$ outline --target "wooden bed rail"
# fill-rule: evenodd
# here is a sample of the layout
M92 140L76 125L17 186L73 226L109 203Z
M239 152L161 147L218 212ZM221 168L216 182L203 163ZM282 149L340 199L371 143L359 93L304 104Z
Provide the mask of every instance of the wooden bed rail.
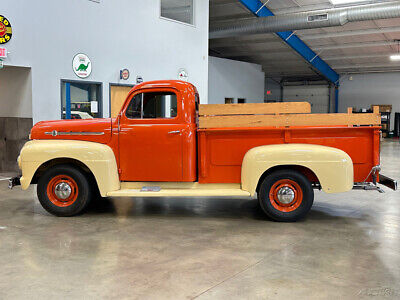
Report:
M309 103L305 102L282 102L280 103L234 104L220 104L200 105L199 112L199 128L203 129L210 128L239 127L278 127L301 126L322 126L326 125L351 126L374 126L382 124L378 106L374 106L373 113L359 113L353 114L351 108L345 113L311 114L311 107Z
M262 114L260 115L269 114L287 114L291 113L295 114L304 113L311 113L311 107L310 103L306 102L281 102L277 103L255 103L233 104L212 104L200 105L199 110L199 116L211 116L234 115L249 115Z

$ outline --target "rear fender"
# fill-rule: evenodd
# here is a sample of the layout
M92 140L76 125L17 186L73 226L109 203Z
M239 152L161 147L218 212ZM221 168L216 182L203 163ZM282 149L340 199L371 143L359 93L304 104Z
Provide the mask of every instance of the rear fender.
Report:
M241 177L242 189L249 192L254 196L258 184L262 175L273 167L282 166L300 166L310 169L316 176L323 190L327 193L336 193L348 191L352 189L354 181L353 176L353 163L349 155L340 149L318 145L306 144L280 144L276 145L261 146L250 149L245 155L243 160Z
M22 149L18 162L22 171L21 184L22 189L27 189L31 183L34 175L39 168L43 164L56 159L66 158L76 160L82 163L91 171L96 181L102 196L106 196L107 192L115 191L120 189L120 184L116 160L112 149L108 146L103 144L83 141L65 140L34 140L26 143Z

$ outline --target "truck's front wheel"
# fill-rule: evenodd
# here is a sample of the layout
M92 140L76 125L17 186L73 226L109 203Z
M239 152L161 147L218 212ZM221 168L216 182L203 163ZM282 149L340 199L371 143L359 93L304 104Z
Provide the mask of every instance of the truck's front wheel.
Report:
M39 179L37 189L37 194L40 202L44 209L53 215L66 217L76 215L83 211L87 206L90 200L91 190L88 180L84 174L78 169L68 165L58 165L47 170Z
M310 182L302 173L289 169L287 170L278 170L268 175L262 182L258 194L258 199L261 207L266 214L275 221L284 221L288 222L292 221L296 221L304 217L312 207L314 198L314 193Z

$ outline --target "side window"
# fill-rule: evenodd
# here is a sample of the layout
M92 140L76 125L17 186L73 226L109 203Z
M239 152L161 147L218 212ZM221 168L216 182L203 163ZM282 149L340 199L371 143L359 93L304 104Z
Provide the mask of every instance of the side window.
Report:
M127 117L133 119L140 119L141 117L141 108L142 98L143 94L136 94L132 99L127 109L126 114Z
M177 97L175 93L169 92L154 92L152 93L143 93L135 95L132 99L127 109L126 114L127 117L133 119L141 119L164 118L175 118L177 115Z

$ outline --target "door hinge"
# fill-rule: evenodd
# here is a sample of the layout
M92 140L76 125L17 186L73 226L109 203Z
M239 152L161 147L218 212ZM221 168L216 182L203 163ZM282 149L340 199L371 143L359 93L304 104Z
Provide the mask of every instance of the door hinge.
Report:
M121 174L122 174L122 169L118 169L118 173Z

